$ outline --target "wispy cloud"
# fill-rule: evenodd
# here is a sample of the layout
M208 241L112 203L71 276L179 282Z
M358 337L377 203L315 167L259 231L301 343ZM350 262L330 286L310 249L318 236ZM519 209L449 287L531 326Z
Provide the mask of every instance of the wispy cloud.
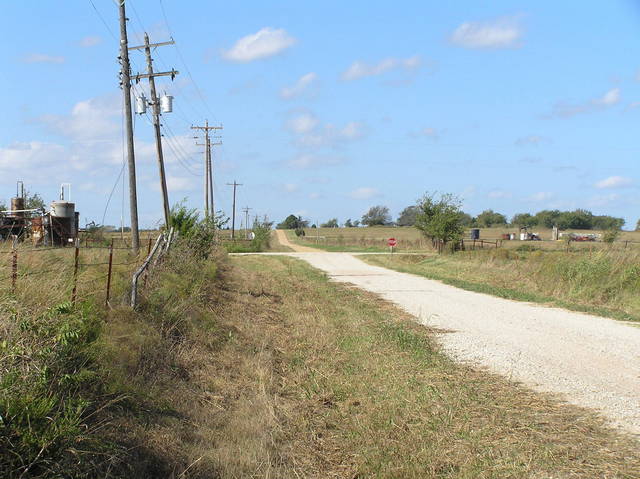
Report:
M80 40L79 45L84 48L88 48L101 44L103 40L102 37L98 36L87 36Z
M433 127L426 127L416 132L412 132L408 135L414 138L426 137L434 141L438 141L443 133L443 130L440 130Z
M513 197L512 193L507 191L501 190L491 190L487 195L488 198L493 199L508 199Z
M327 147L334 148L342 144L358 140L366 136L367 127L364 123L355 121L349 122L342 126L337 126L330 123L326 123L322 125L314 114L308 111L304 111L293 116L285 123L285 128L295 136L294 141L299 147L317 149Z
M553 198L554 194L550 192L538 192L533 194L526 198L529 201L537 202L541 202L549 200Z
M346 81L351 81L366 77L375 76L394 70L403 70L407 72L414 72L421 66L422 62L420 55L416 55L407 59L393 58L393 57L384 59L377 63L371 65L359 60L354 62L347 70L342 73L341 78Z
M295 156L294 158L287 162L287 166L298 169L308 169L339 165L345 162L345 158L339 156L325 155L319 155L306 153L302 153Z
M381 193L376 188L368 187L360 187L350 192L349 195L352 199L363 200L381 196Z
M317 118L313 113L309 112L303 112L291 118L286 122L286 128L290 131L297 134L305 134L309 133L315 129L319 122Z
M633 180L631 178L619 176L611 176L595 183L595 187L599 189L609 189L622 188L630 186L633 184Z
M290 35L283 29L275 29L270 27L266 27L253 34L248 35L239 39L230 49L223 51L222 56L226 59L234 62L245 63L260 59L271 57L280 53L296 43L296 39Z
M573 104L564 102L557 102L549 114L545 115L546 118L569 118L581 114L593 112L606 109L619 103L621 99L621 92L619 88L613 88L604 93L601 97L595 98L582 103Z
M479 49L493 49L516 48L521 47L521 40L524 32L519 20L520 16L510 16L497 18L493 20L482 22L466 22L457 27L451 35L450 40L453 44L464 48Z
M27 55L22 58L22 62L30 64L40 63L57 64L63 64L66 60L64 56L60 56L50 55L38 53L32 53Z
M301 77L292 85L287 87L283 87L280 92L280 97L284 99L292 99L300 96L308 90L317 79L317 73L311 72L306 74Z

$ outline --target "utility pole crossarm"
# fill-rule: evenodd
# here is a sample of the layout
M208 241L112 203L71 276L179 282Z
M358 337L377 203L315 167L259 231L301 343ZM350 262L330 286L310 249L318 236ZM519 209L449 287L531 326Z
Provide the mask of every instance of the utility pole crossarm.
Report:
M158 72L143 74L139 73L135 75L132 77L136 82L136 83L140 81L141 79L150 78L156 77L169 76L174 80L175 76L179 74L179 71L175 70L172 70L168 72Z
M143 50L148 47L151 48L160 47L158 46L174 45L175 41L171 40L170 41L157 43L152 43L140 45L138 46L128 47L128 50Z

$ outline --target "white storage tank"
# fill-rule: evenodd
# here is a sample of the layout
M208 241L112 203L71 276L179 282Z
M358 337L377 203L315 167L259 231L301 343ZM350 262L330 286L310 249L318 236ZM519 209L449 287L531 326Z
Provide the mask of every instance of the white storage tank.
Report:
M160 99L160 104L162 113L172 113L173 96L169 95L165 93Z

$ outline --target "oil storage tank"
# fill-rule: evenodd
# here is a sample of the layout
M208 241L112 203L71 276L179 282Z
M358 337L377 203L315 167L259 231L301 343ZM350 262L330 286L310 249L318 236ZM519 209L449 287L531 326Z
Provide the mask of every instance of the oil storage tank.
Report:
M51 239L54 245L67 246L65 245L72 244L77 235L76 226L75 203L60 200L51 202L50 219L50 233Z

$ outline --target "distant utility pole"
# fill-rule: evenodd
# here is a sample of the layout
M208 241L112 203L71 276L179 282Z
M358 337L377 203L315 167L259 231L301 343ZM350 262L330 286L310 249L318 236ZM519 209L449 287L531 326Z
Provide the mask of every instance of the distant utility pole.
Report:
M132 119L130 65L128 51L128 44L126 24L125 0L120 0L119 5L120 35L120 55L119 60L121 64L121 83L123 91L123 96L125 112L125 133L127 140L127 148L128 170L131 225L132 249L136 255L139 250L139 236L138 221L135 158Z
M231 240L235 239L235 222L236 200L236 190L237 186L242 186L242 184L238 184L234 179L234 183L227 183L228 186L233 186L233 196L232 217L232 229Z
M203 194L204 202L204 210L205 218L209 218L210 214L213 219L215 217L214 200L212 164L211 147L213 145L221 145L222 142L211 143L209 132L211 130L219 130L223 129L223 125L217 126L209 126L207 119L204 126L192 126L191 128L195 130L203 130L205 133L205 143L196 145L205 146L204 177L204 190Z
M248 206L242 209L242 210L245 214L245 238L248 239L249 229L249 211L253 209L251 208L249 208Z
M167 72L160 72L154 73L153 69L151 53L151 47L155 48L160 46L171 45L175 43L173 40L166 42L150 44L148 34L144 34L144 45L132 47L128 50L140 50L144 49L146 55L147 69L147 73L134 75L136 82L143 78L148 78L150 87L151 101L150 103L153 109L153 122L155 134L160 180L163 199L163 203L165 226L168 230L170 219L170 210L166 180L160 130L160 105L156 94L155 77L164 76L171 76L172 81L179 72L174 70ZM163 106L164 112L171 112L171 105Z

